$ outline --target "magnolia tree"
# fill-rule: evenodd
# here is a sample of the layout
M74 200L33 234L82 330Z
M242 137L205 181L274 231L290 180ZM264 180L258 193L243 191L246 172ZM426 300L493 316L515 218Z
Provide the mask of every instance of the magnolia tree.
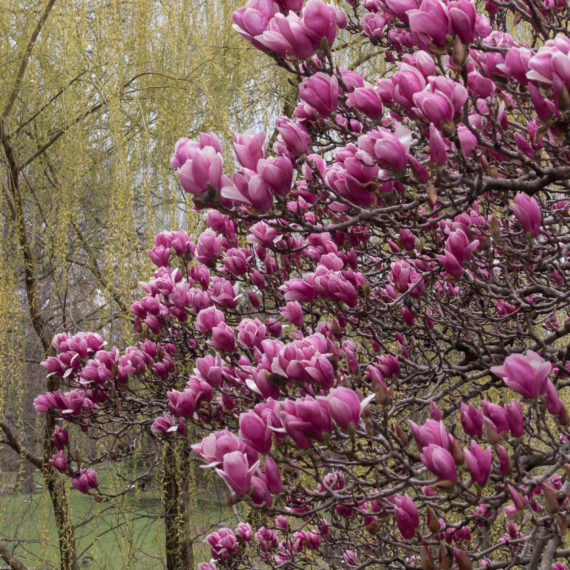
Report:
M341 7L315 0L251 0L233 15L236 31L292 75L301 96L293 117L279 117L271 149L265 132L235 134L233 148L239 168L224 165L222 145L213 133L178 141L171 164L209 227L198 237L174 230L158 234L149 255L158 270L141 286L145 295L131 307L140 342L124 349L109 348L98 334L56 335L53 344L56 354L42 364L71 388L37 397L36 409L60 417L53 440L59 452L51 461L79 491L104 498L94 466L80 463L71 440L101 437L114 458L113 442L152 432L162 446L180 445L228 483L230 503L243 502L260 511L257 528L245 522L208 535L212 559L199 568L389 568L566 568L570 483L570 417L564 401L569 374L570 204L567 200L570 156L570 63L569 12L564 0L488 1L483 9L468 0L352 0ZM385 77L369 77L336 64L333 46L339 32L365 35L389 67ZM170 568L184 564L173 557Z

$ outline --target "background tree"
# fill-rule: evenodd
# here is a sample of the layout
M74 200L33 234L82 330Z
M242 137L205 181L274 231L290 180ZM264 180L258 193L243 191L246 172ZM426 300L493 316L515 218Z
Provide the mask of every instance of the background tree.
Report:
M54 416L48 415L46 423L29 413L32 395L45 388L45 382L36 365L50 354L53 331L102 330L108 338L129 338L131 317L127 313L137 278L148 262L144 252L153 234L170 223L191 228L195 222L168 169L168 158L181 130L189 134L204 130L226 131L266 119L280 103L280 74L262 68L254 49L245 49L226 29L233 2L182 2L174 6L151 2L107 2L40 1L28 3L6 1L1 5L0 42L2 81L0 88L0 171L2 179L0 281L0 330L2 494L7 494L12 482L10 474L20 469L22 489L33 490L34 480L28 466L42 470L44 487L50 492L59 534L61 567L72 568L77 564L72 527L81 521L72 520L64 486L47 462L53 453ZM1 539L9 541L3 552L23 555L31 565L55 565L53 559L34 560L24 555L26 537L11 536L11 498L1 503L4 511ZM51 391L59 387L59 378L51 376L47 385Z

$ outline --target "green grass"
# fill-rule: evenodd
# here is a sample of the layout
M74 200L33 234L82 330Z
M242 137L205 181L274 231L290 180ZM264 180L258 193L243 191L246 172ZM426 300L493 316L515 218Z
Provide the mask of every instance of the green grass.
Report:
M76 543L80 567L99 570L126 569L162 569L164 565L164 524L161 517L162 507L159 489L147 486L146 491L134 490L112 503L97 503L92 496L83 495L77 491L69 490L69 497L74 525L76 525ZM57 538L49 496L42 489L31 495L24 495L10 489L13 485L7 485L3 474L3 484L0 488L0 538L13 552L15 556L30 569L59 568L59 558ZM224 498L209 490L196 491L195 506L190 514L191 535L195 536L220 523L232 516L232 512L223 504ZM209 560L209 550L202 545L203 536L195 544L194 555L197 562ZM236 520L231 520L228 524L235 526Z

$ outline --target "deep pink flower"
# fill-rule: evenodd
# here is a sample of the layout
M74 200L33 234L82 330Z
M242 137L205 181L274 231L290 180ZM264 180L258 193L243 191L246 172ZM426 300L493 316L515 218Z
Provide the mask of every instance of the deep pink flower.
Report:
M329 116L336 108L338 100L339 88L337 77L320 72L318 72L300 83L299 88L299 94L300 98L311 106L322 116Z
M245 452L248 457L250 463L254 463L257 459L257 452L251 448L241 439L232 433L227 428L222 431L215 432L203 439L201 443L192 445L191 449L200 455L208 462L209 466L220 464L224 456L234 451L240 451Z
M246 443L250 444L253 448L259 452L264 453L268 452L271 448L272 442L272 432L267 422L251 410L246 413L240 414L239 422L240 430L240 436Z
M343 387L332 390L327 397L330 416L344 431L348 430L350 425L357 427L360 420L360 401L357 395L353 390Z
M224 479L236 495L240 496L246 494L250 490L252 477L259 464L258 460L250 468L247 457L242 451L233 451L224 455L222 462L222 468L215 469L219 476Z
M540 355L530 350L523 354L514 354L507 357L502 366L495 366L491 368L491 372L502 378L507 386L524 397L530 399L536 398L541 394L545 393L548 374L550 373L551 367L550 363L546 362Z
M506 414L505 409L499 405L483 400L482 404L483 408L483 412L486 417L491 421L493 426L499 434L508 430L509 426Z
M275 461L271 456L266 456L264 469L265 471L265 478L268 488L271 493L279 493L283 490L283 485L280 470Z
M264 158L265 154L263 146L266 134L262 131L254 134L252 131L248 131L242 134L234 134L234 140L233 147L236 156L241 165L255 171L257 164L260 159Z
M293 177L293 166L290 159L285 156L277 156L259 160L257 164L257 171L262 180L277 194L282 196L288 194L291 188Z
M221 322L211 329L212 336L211 340L207 343L217 350L225 352L230 352L236 349L234 330L224 322Z
M396 495L394 498L394 516L398 527L404 539L409 539L414 536L416 527L419 525L419 512L412 499L407 495Z
M294 156L298 156L308 151L312 141L310 136L305 127L301 124L292 120L287 117L283 116L275 120L276 125L281 137L287 148Z
M419 426L412 421L408 421L419 450L422 452L423 448L431 444L435 444L448 450L450 445L449 438L444 423L441 421L436 421L432 419L428 419L423 426Z
M194 391L187 389L181 392L175 390L167 392L168 401L170 410L174 416L178 417L191 418L194 414L197 404L197 396Z
M274 4L272 0L249 0L246 5L238 9L232 14L232 18L236 24L235 28L241 35L250 40L254 37L264 32L275 12Z
M334 6L327 4L321 0L309 0L305 5L302 12L302 17L303 27L311 40L315 48L320 45L322 39L326 38L331 46L336 38L337 20L337 12Z
M471 440L470 449L464 448L464 452L465 462L470 473L472 480L482 486L485 484L489 476L492 462L492 450L489 446L484 452L475 440Z
M535 199L523 193L516 196L515 195L514 202L511 206L517 220L522 227L524 232L529 234L533 237L537 237L540 232L540 228L542 221L542 214L539 206Z
M523 415L522 408L521 404L519 400L514 400L509 404L505 404L505 410L509 427L511 434L515 437L520 437L524 434Z
M465 433L473 437L481 437L482 435L483 418L480 409L475 407L471 402L468 406L462 401L460 414L461 422Z
M453 456L444 448L434 444L431 444L423 448L423 452L420 456L420 458L426 467L440 479L453 482L453 483L457 482L457 473Z
M160 435L167 436L177 432L184 436L186 429L182 417L178 420L170 414L165 414L154 421L151 426L151 432Z
M197 330L203 333L206 333L210 331L216 326L224 322L224 316L222 312L213 306L202 310L198 314L195 322L195 326Z
M66 456L64 452L60 451L58 454L54 454L49 461L52 466L56 469L62 473L66 473L68 469L68 465Z
M360 87L355 89L347 96L350 105L363 113L372 119L379 119L382 115L382 105L378 94L372 87L366 86L368 87Z
M422 0L419 10L408 10L406 13L409 23L410 29L418 39L418 45L424 49L428 49L431 38L441 47L447 43L447 35L451 33L451 20L446 6L438 0Z
M236 527L235 533L238 537L247 542L250 541L253 535L251 525L247 523L240 522Z

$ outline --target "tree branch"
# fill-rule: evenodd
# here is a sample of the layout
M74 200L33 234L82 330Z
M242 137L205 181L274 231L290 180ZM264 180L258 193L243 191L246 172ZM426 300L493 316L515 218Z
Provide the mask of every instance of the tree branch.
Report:
M43 12L34 29L26 47L23 57L16 75L15 83L7 103L0 118L3 121L9 114L16 100L29 62L29 58L34 46L43 26L49 15L54 5L56 0L49 0L47 5Z
M28 570L26 566L20 562L14 557L10 551L4 544L0 542L0 555L9 566L13 570Z
M5 443L17 453L22 457L26 459L36 467L39 469L42 469L43 463L40 457L36 456L20 444L17 440L13 432L9 426L4 422L0 422L0 428L4 432L6 439Z

